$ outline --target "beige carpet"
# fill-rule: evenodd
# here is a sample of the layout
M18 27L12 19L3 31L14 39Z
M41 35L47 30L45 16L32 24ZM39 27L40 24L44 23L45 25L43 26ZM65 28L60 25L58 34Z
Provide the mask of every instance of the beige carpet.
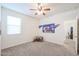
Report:
M31 43L27 43L23 44L13 47L5 49L2 50L1 55L4 56L72 56L76 55L63 46L56 44L48 42L29 42Z

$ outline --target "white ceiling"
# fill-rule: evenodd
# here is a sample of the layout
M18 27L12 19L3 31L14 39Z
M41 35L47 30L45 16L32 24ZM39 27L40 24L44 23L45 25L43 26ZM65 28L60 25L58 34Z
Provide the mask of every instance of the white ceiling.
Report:
M7 4L2 3L4 4L0 4L5 7L16 11L27 15L35 18L41 18L45 17L56 14L63 12L70 11L71 10L78 9L79 8L79 4L77 3L47 3L49 4L44 3L41 5L43 5L47 6L51 8L50 12L47 12L46 16L41 15L37 15L37 16L33 14L37 11L34 11L28 10L34 8L36 9L36 3L5 3Z

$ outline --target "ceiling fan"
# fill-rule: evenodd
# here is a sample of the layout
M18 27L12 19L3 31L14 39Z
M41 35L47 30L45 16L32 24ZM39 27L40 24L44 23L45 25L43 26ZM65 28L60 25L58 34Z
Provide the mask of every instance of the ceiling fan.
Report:
M38 2L37 7L36 9L31 9L29 10L36 11L35 14L35 15L39 15L39 13L43 13L41 14L45 16L47 11L50 11L50 8L46 7L41 5L41 3L39 3Z

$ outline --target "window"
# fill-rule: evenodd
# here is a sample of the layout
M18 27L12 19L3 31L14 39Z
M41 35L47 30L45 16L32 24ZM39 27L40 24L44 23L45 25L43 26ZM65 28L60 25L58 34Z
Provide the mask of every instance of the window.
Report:
M21 19L13 16L7 16L7 34L20 34L21 32Z

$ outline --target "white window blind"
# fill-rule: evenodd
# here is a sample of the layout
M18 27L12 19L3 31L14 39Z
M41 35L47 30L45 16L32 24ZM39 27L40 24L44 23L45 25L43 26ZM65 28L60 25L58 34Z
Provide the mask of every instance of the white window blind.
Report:
M20 34L21 32L21 19L17 17L11 16L7 16L7 34Z

